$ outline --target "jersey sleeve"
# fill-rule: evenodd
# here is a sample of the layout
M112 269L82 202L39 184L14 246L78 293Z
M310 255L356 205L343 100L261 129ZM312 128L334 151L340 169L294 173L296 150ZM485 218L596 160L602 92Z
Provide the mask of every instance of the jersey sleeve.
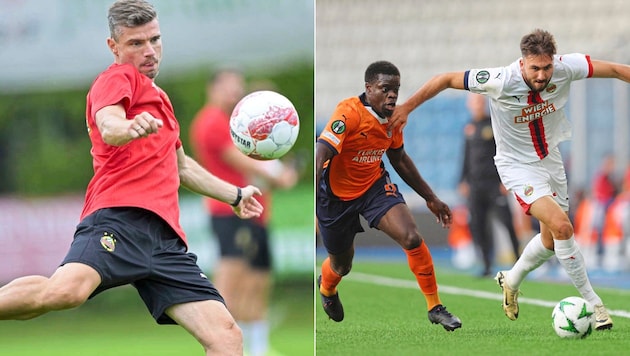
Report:
M132 71L127 70L127 66L118 66L116 69L104 72L95 81L90 89L91 93L90 97L92 101L90 106L91 112L93 118L97 112L104 107L111 105L122 104L127 112L132 103L133 91L137 79Z
M578 80L591 77L593 73L593 67L591 61L590 56L578 53L573 53L557 56L559 61L563 66L571 80Z
M390 150L391 149L397 150L402 148L404 143L404 136L402 130L396 129L395 128L392 132L392 142L390 146Z
M496 68L472 69L465 72L464 81L464 87L471 92L486 95L493 98L498 98L500 95L505 81L509 75L507 67L494 67Z
M344 141L348 134L348 132L354 124L354 121L357 115L356 111L344 101L337 106L333 114L319 136L318 141L326 144L333 150L335 154L339 154L342 150Z

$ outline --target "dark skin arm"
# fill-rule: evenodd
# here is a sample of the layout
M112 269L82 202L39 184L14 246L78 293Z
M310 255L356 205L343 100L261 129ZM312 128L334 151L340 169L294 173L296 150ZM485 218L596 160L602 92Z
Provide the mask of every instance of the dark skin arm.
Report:
M436 217L438 223L441 223L443 227L448 228L452 222L452 214L449 207L437 197L427 182L423 179L412 160L403 149L393 150L387 150L387 156L391 164L395 170L402 179L408 185L426 201L427 206Z
M324 163L331 159L335 153L326 145L318 142L316 145L316 158L315 163L316 181L315 179L316 192L318 191L317 187L319 186L319 183L322 177Z

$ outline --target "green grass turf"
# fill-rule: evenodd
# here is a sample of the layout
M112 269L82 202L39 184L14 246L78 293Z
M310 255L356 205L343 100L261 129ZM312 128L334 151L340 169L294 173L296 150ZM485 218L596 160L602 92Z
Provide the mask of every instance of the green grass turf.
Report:
M312 183L303 182L288 190L277 190L273 192L272 201L271 227L274 229L291 228L308 226L314 235L315 214L314 205L314 189ZM314 239L308 241L314 243Z
M203 350L194 338L178 326L157 325L147 311L133 287L121 287L106 292L74 310L50 313L28 321L0 321L0 355L21 356L41 355L52 356L116 356L203 355ZM314 348L313 323L312 279L308 275L290 280L286 279L274 289L274 295L271 310L271 341L273 349L283 355L312 355Z
M0 356L24 356L29 355L62 356L101 356L114 355L118 356L203 355L203 350L194 338L178 326L161 326L156 324L133 288L126 286L107 291L74 310L50 313L30 321L0 321ZM286 273L278 277L274 287L270 310L271 336L271 347L279 355L314 355L313 277L311 271ZM314 196L312 184L303 183L288 191L277 191L273 197L272 226L276 230L304 228L314 232ZM304 243L314 244L314 240L306 236Z
M427 319L426 303L405 263L371 263L360 261L354 264L352 273L344 279L338 288L345 311L345 320L338 324L328 319L318 301L316 311L316 354L321 355L563 355L616 355L628 353L630 349L630 340L628 332L630 321L627 317L613 316L614 326L610 331L596 332L584 339L561 339L555 333L551 325L551 307L521 303L519 320L511 321L505 317L501 308L500 290L492 279L484 279L450 271L437 270L438 283L442 291L440 295L443 302L451 312L462 319L463 328L447 333L441 326L432 324ZM526 280L521 287L523 294L520 299L529 298L538 299L554 303L565 297L578 294L572 285L560 283L545 283ZM596 290L611 310L627 310L630 291L619 289L598 289ZM403 286L385 286L363 280L368 274L404 280ZM450 287L454 287L495 294L497 299L487 299L454 293Z

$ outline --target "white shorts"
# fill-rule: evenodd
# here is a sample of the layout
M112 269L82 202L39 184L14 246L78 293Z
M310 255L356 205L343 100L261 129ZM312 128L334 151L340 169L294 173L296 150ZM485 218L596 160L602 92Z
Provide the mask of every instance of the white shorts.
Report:
M499 159L495 161L496 167L504 186L515 195L516 198L527 215L533 202L544 196L551 196L560 206L567 213L569 209L569 203L567 179L560 151L556 146L543 160L529 163L513 162L503 162Z

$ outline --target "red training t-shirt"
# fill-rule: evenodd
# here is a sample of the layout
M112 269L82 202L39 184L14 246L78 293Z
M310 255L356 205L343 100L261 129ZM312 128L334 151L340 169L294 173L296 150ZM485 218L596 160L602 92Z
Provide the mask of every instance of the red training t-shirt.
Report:
M179 126L168 96L151 79L137 71L131 64L113 64L98 76L93 83L87 96L86 121L88 132L92 145L94 175L88 185L81 219L101 208L116 207L138 207L154 212L166 221L186 243L186 238L179 221L179 211L178 190L180 185L176 151L182 144L179 138ZM95 113L104 107L121 103L125 108L127 119L132 120L136 115L146 111L165 123L158 133L137 139L118 147L107 144L103 141L95 121Z
M248 180L246 176L225 161L222 157L224 153L227 149L231 149L234 145L231 138L229 123L229 115L224 112L219 108L207 105L202 108L196 116L191 124L190 135L192 148L199 163L214 175L232 184L242 187L248 185ZM232 208L229 204L210 198L205 198L205 205L209 213L214 216L226 217L235 215ZM265 222L268 218L268 206L267 193L262 196L256 196L256 198L265 208L262 216L253 220Z

